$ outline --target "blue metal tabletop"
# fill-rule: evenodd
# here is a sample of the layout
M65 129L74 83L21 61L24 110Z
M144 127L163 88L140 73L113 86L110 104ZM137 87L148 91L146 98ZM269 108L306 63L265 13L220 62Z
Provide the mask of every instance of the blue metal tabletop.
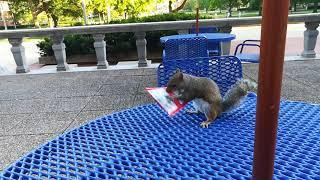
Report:
M188 179L251 179L253 157L254 135L256 107L256 97L247 97L238 108L223 114L207 129L200 128L199 124L203 120L204 116L187 114L184 109L171 119L157 104L144 105L99 118L59 136L27 154L0 173L0 179ZM299 102L282 101L280 105L279 123L275 164L274 179L320 179L320 106Z
M198 35L199 36L205 37L211 42L224 42L234 40L236 36L234 34L224 33L199 33ZM192 38L197 37L197 36L196 34L182 34L180 35L174 35L161 37L160 40L161 43L165 43L167 40L172 39L177 39Z

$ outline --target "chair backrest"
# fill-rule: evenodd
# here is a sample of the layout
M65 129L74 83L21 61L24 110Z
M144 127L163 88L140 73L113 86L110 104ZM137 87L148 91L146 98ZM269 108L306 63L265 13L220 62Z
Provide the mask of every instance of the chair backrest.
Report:
M162 64L158 67L157 74L158 86L166 86L171 76L175 73L178 67L182 72L197 76L203 77L207 77L215 81L219 87L221 94L224 95L231 86L237 82L237 80L242 78L242 68L241 61L237 57L233 56L215 56L217 57L203 58L198 58L188 59L189 62L193 62L192 64L198 63L198 66L190 65L189 63L185 63L185 59L182 59L169 62L171 63Z
M201 57L208 57L209 55L207 47L208 42L206 38L202 36L198 36L193 38L188 38L170 39L166 41L164 45L165 47L165 55L163 61L164 63L169 60L182 59L194 58Z
M199 33L215 33L219 32L219 29L216 27L199 27ZM189 34L195 34L196 32L196 27L191 27L193 28L189 29Z

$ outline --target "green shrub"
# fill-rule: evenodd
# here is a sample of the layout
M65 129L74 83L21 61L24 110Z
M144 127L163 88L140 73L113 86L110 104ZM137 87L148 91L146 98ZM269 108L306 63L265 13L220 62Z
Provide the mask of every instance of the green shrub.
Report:
M72 23L72 26L83 26L85 24L82 22L76 22Z
M133 32L123 32L119 33L106 33L105 39L107 46L107 52L117 52L135 50L136 48L136 39ZM75 54L84 54L95 53L93 45L94 40L91 35L66 35L64 42L66 46L66 51L68 57ZM134 18L118 21L111 21L110 24L132 23L145 22L171 21L182 20L188 20L195 19L195 14L179 13L173 13L167 14L150 16L139 18ZM177 31L171 30L167 30L163 31L158 31L146 32L147 48L149 50L154 50L161 49L160 37L170 35L177 34ZM41 56L52 56L53 52L51 47L53 42L47 38L46 38L37 45L39 47ZM209 16L202 16L199 18L212 18ZM74 25L80 25L81 23L74 23Z
M44 40L39 42L37 45L37 46L40 50L40 55L43 56L53 56L54 52L53 54L52 45L53 43L51 39L49 38L44 38Z
M94 40L93 39L90 35L68 35L64 37L64 42L66 46L66 55L69 56L77 54L91 54L95 53L95 51L93 45ZM40 55L43 56L51 56L54 54L52 48L53 43L51 39L47 38L45 38L45 39L37 44L40 50Z
M110 24L131 23L148 22L152 22L169 21L188 20L194 20L196 16L195 14L187 13L168 13L170 14L165 14L149 16L138 18L132 18L121 20L111 21ZM199 19L208 19L212 18L212 16L202 15L200 15Z

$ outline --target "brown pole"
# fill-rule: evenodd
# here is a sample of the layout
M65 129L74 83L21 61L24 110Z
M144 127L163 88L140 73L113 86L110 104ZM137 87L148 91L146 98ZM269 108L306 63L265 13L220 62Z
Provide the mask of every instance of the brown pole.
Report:
M196 11L196 35L198 35L199 31L199 8L197 8Z
M199 31L199 1L197 0L196 4L197 2L196 7L196 35L198 35Z
M274 160L278 121L282 77L284 58L286 35L288 14L289 0L263 0L263 10L261 36L260 63L259 66L259 79L256 120L254 152L253 173L253 179L258 180L270 180L273 178L274 166Z

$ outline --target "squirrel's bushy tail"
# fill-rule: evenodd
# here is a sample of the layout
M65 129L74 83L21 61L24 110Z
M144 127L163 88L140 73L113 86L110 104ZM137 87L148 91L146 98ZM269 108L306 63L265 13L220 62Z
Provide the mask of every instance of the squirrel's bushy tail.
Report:
M257 88L257 84L254 82L250 80L246 79L241 79L234 85L233 85L231 89L227 91L227 92L223 98L222 107L222 111L224 112L229 110L235 107L240 103L241 99L245 97L249 91L253 90Z

